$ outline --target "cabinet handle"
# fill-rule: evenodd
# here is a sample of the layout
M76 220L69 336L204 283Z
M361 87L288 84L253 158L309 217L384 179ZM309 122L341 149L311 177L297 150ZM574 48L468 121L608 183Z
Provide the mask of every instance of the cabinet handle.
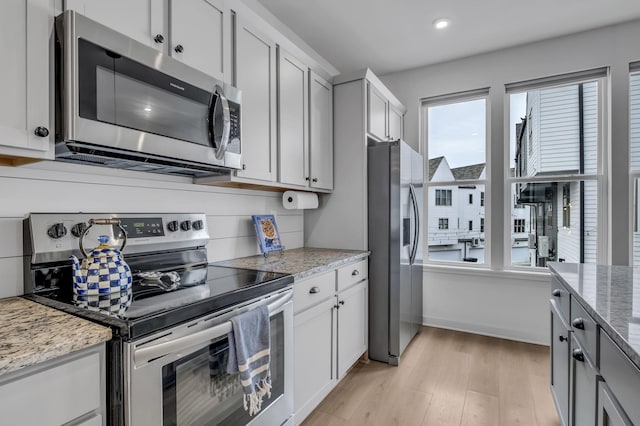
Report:
M310 180L310 177L305 177L305 180L308 181Z
M343 301L342 299L340 302L339 300L339 305L344 305L345 303L344 299Z
M354 269L351 275L354 276L355 276L359 275L359 271L356 269Z
M38 126L34 131L34 134L37 136L42 137L46 137L49 135L49 131L46 127L42 126Z
M551 296L557 297L561 297L562 292L561 291L560 289L554 289L551 294L553 295Z
M246 170L246 164L243 163L242 166L242 170Z
M572 353L572 357L576 360L580 362L584 362L585 360L583 352L581 349L574 349Z
M560 335L559 337L559 341L562 342L566 341L569 339L564 337L565 336Z
M156 34L154 38L154 42L158 44L162 44L164 41L164 36L161 34Z
M320 292L320 291L319 287L315 286L313 287L309 290L310 295L311 294L315 294Z
M317 178L313 178L312 181L313 182L318 182L318 179Z
M174 49L176 53L183 53L184 49L183 45L179 44L177 45L176 45Z
M584 322L583 318L577 317L579 318L575 318L572 322L572 326L575 328L582 330L584 330Z

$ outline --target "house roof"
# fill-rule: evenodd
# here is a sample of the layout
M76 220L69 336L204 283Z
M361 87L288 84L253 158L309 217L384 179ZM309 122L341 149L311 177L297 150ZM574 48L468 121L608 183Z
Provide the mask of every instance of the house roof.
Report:
M444 158L444 156L440 156L435 158L429 159L428 170L429 168L429 182L432 179L436 171Z
M454 176L455 180L468 180L479 179L485 167L485 162L477 164L455 168L452 168L451 171Z

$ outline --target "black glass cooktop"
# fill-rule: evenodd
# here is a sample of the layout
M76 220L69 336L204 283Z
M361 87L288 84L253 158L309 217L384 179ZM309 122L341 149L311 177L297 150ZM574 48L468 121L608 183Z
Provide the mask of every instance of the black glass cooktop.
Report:
M78 296L73 293L70 274L72 268L60 268L37 271L34 280L48 287L26 297L62 310L100 323L112 327L115 333L126 339L133 339L233 305L239 304L281 289L293 283L293 277L289 274L207 265L165 271L153 270L146 272L134 272L134 282L130 290L103 295L91 296Z

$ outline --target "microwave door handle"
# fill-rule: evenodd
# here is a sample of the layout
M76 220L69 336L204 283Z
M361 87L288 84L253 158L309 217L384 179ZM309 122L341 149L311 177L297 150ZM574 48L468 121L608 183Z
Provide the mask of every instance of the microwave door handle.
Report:
M209 113L209 130L211 142L215 150L215 155L218 160L222 160L226 151L229 140L230 132L230 111L228 101L221 86L216 84L212 96L212 100ZM216 118L218 111L218 106L220 106L223 123L222 133L219 136L220 140L218 141L218 136L215 131L216 127Z
M230 320L223 323L200 331L189 335L151 345L145 347L134 351L134 360L136 365L140 365L150 361L184 349L198 345L218 338L229 333L232 329L232 324ZM279 313L284 305L292 300L292 292L288 292L268 305L270 316Z

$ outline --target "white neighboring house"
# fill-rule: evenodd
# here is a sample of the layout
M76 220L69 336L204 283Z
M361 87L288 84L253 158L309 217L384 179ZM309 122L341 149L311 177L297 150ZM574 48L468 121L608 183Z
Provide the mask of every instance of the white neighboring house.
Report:
M597 82L569 85L527 92L527 114L517 126L516 177L544 176L550 174L564 174L595 173L597 166L597 135L598 129ZM593 263L596 259L597 218L596 214L597 194L595 181L579 182L554 182L521 184L516 191L516 202L531 206L532 233L535 237L536 265L543 266L550 260ZM543 245L540 236L548 242L549 251L542 249Z

